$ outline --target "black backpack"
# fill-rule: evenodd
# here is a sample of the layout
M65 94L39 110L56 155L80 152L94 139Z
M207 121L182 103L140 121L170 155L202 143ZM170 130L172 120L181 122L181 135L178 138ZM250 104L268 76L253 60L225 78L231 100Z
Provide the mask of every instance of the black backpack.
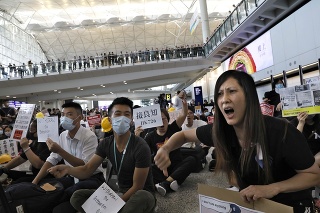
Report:
M53 179L51 180L45 180L38 185L36 185L30 182L24 182L15 184L8 186L4 192L2 187L0 185L0 191L1 201L0 212L9 213L42 213L51 212L54 207L59 204L59 201L63 194L64 190L63 185L59 182ZM53 191L47 191L43 190L40 186L45 183L49 183L57 188Z

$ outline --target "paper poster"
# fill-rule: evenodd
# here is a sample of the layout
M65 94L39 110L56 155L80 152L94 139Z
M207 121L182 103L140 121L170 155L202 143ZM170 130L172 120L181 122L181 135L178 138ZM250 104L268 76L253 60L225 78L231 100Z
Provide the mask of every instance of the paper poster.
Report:
M280 98L282 105L282 116L285 117L296 116L301 112L308 112L308 114L316 114L320 113L320 83L318 82L312 82L308 84L301 85L285 88L283 88L279 90Z
M92 127L94 125L100 125L101 123L101 115L99 114L92 116L87 116L87 121L90 127Z
M256 213L265 212L269 213L274 212L289 213L293 213L293 208L264 198L261 198L255 201L251 202L245 202L240 195L239 191L234 191L226 189L202 184L198 184L199 201L199 205L200 213L225 213L229 212L238 213Z
M90 128L89 123L86 121L81 120L80 122L80 126L81 125L86 128Z
M16 119L15 124L14 124L12 133L10 138L15 140L19 140L19 141L26 136L29 126L34 110L35 106L34 104L21 104L21 106Z
M143 129L151 128L153 127L162 126L163 124L161 114L160 106L159 104L156 104L146 107L139 108L133 109L133 119L135 124L135 128L139 127L137 126L142 126Z
M266 103L262 103L260 104L261 110L263 115L273 116L274 114L274 106Z
M197 115L201 115L202 113L201 105L197 106L195 106L195 114Z
M38 142L46 142L46 141L49 137L52 141L57 142L59 141L59 131L58 116L55 116L51 117L37 118L37 126Z
M17 144L18 142L17 140L7 139L3 139L5 140L0 140L0 155L5 154L9 154L12 158L16 157L19 153L18 152L18 148Z
M126 203L105 183L103 183L88 199L82 206L82 207L86 213L107 213L105 212L112 213L117 213L125 204Z

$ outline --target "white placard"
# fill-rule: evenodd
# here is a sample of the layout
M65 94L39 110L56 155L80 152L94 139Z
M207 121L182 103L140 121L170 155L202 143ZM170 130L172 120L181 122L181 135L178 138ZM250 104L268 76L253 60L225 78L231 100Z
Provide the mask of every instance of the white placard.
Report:
M15 124L14 124L12 133L10 138L16 140L20 141L22 138L26 137L26 136L29 126L34 110L35 106L34 104L21 104L21 106L16 119Z
M82 207L86 213L106 213L104 212L113 213L117 213L125 204L126 203L105 183L103 183L88 199L82 206Z
M135 123L135 128L139 127L137 126L142 126L143 130L144 129L155 127L162 126L163 124L161 116L160 104L155 104L147 107L133 109L133 119Z
M238 213L236 212L251 213L264 213L262 212L257 210L253 210L248 208L246 208L235 203L224 201L211 197L199 194L200 212L201 213L215 213L217 212L222 213L233 212Z
M17 156L18 154L18 150L17 145L18 141L17 140L7 139L3 139L5 140L0 140L0 155L4 154L8 154L13 158Z
M58 116L55 116L51 117L37 118L37 126L38 142L46 142L46 141L49 137L52 141L57 142L59 141L58 119L58 118Z

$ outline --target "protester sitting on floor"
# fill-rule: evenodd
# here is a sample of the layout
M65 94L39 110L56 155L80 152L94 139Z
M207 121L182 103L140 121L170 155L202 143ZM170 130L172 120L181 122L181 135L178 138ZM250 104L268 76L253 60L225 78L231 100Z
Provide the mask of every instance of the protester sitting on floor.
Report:
M154 187L152 179L151 166L151 154L148 146L143 139L132 134L129 129L133 114L133 102L126 97L121 97L115 99L109 107L109 117L114 134L99 143L96 153L93 156L85 165L77 167L72 167L65 165L60 165L52 168L48 171L57 176L71 175L81 179L89 177L104 160L107 156L111 163L117 178L118 193L126 203L123 208L118 212L123 213L150 213L154 211L156 200L154 196ZM82 205L96 190L89 190L83 189L75 192L71 199L71 203L78 211L83 212Z
M8 163L0 169L0 175L5 172L8 176L8 177L13 179L12 183L27 182L31 182L38 173L44 163L51 153L47 147L46 143L42 143L38 142L37 129L37 120L32 120L28 132L25 138L21 138L20 145L22 148L23 152L18 156L14 158ZM31 170L31 175L30 172L21 171L17 171L11 170L14 168L24 163L29 160L32 167ZM50 174L48 177L54 178Z
M72 102L62 104L62 116L60 120L60 124L66 130L60 134L59 141L55 142L48 138L46 143L50 151L52 152L33 181L34 184L38 184L48 174L47 170L58 163L63 159L66 165L74 167L84 165L93 156L98 144L97 138L93 132L79 124L82 119L82 108L78 103ZM64 212L69 213L75 212L69 201L72 195L76 190L85 188L88 189L97 189L105 180L102 172L102 168L97 168L87 177L80 180L71 176L65 176L57 179L64 187L64 194L59 201L60 205L56 206L53 211L54 213L58 212L60 213Z
M170 159L172 163L168 170L168 174L164 174L157 166L153 165L152 170L154 180L156 188L160 195L165 196L167 192L173 191L177 191L179 187L185 180L193 170L195 166L196 162L196 157L190 156L182 160L180 150L174 150L170 155ZM182 110L176 120L169 124L169 120L170 118L168 113L165 109L161 109L161 115L163 123L163 126L159 126L153 131L146 135L146 142L149 144L153 157L157 152L167 141L174 133L181 131L181 127L187 115L187 102L183 97L182 104Z
M320 168L320 115L318 114L308 115L308 113L306 112L302 112L298 114L298 116L290 121L294 126L296 126L299 131L302 132L305 137L306 138L311 151L315 158L316 162Z

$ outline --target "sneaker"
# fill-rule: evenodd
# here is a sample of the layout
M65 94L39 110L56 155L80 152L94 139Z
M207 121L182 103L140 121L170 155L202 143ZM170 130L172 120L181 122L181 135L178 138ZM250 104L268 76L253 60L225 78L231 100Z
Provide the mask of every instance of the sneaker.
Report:
M215 170L216 162L216 160L214 159L212 159L209 164L209 171L211 171L211 172Z
M170 184L170 188L174 191L177 191L179 189L179 185L175 179L174 182L173 180Z
M161 196L165 196L166 194L170 189L170 182L168 181L164 181L162 182L155 185L155 186L158 192Z

